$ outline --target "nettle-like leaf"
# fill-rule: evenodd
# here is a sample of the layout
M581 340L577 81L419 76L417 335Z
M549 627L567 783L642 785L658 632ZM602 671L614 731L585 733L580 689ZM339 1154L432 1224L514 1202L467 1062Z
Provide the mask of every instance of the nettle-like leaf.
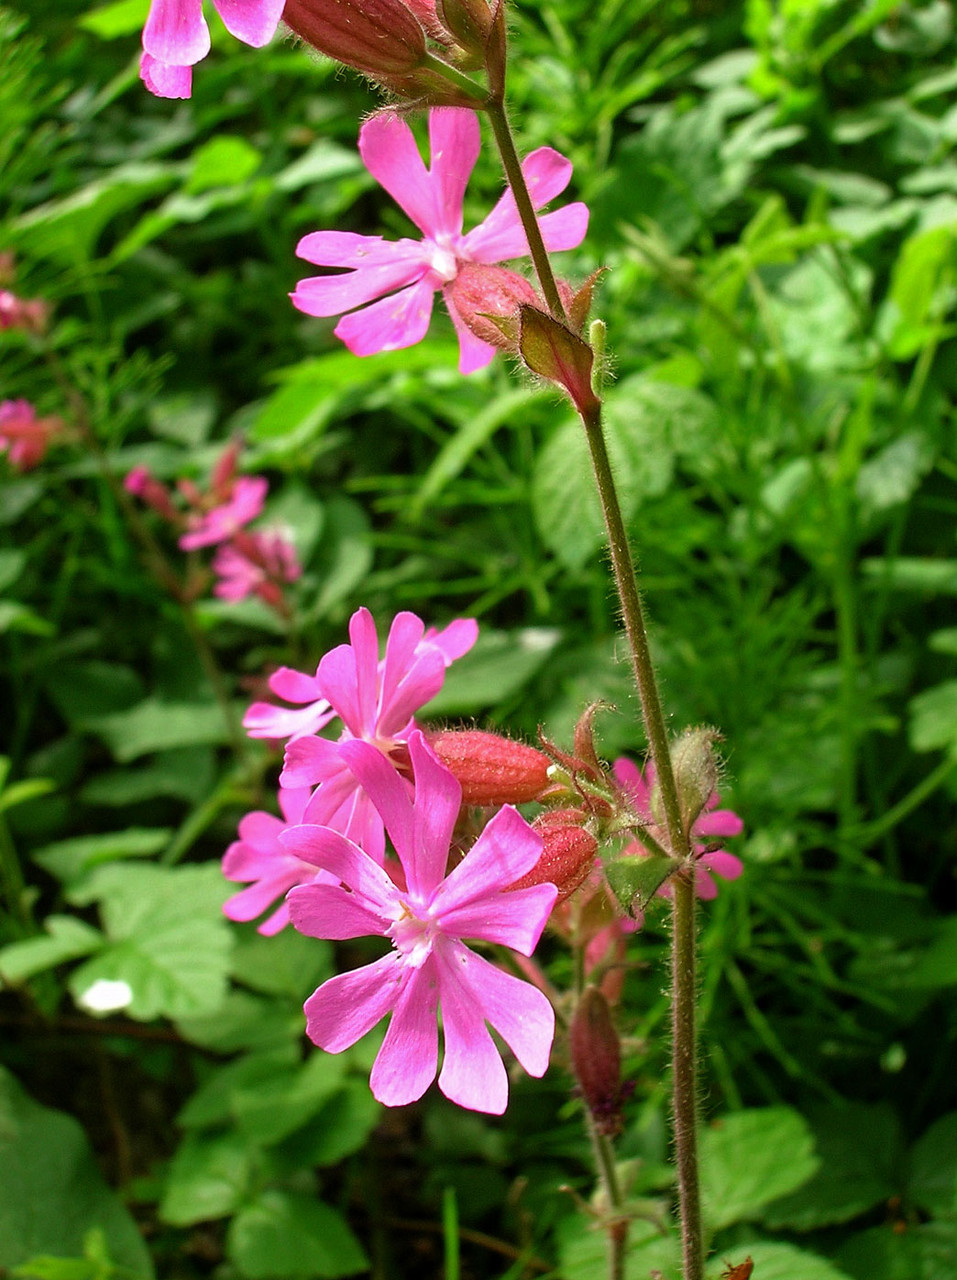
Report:
M78 906L98 902L109 945L73 973L69 985L75 1000L97 1010L91 990L98 982L126 984L129 998L112 1006L138 1019L149 1020L158 1017L200 1017L218 1011L226 995L232 936L220 909L230 889L222 879L218 865L173 868L151 865L114 864L96 868L69 896Z
M731 1113L705 1129L701 1139L702 1197L706 1220L713 1230L735 1223L759 1220L766 1205L803 1185L818 1171L820 1161L814 1150L814 1139L807 1122L795 1111L786 1107L771 1107Z

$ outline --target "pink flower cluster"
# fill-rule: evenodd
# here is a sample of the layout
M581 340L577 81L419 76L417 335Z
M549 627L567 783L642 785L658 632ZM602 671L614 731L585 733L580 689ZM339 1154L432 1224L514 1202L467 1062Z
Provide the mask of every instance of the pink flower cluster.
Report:
M234 443L227 448L213 470L207 491L200 490L190 479L179 480L175 495L145 467L136 467L126 476L124 487L180 531L179 547L186 552L215 546L212 568L217 580L213 589L216 596L234 602L255 595L281 613L285 610L283 588L302 576L294 545L278 530L250 530L245 527L261 515L269 485L264 477L237 476L236 469L240 447Z
M52 441L64 431L63 421L55 416L38 417L34 406L25 399L0 401L0 453L6 453L12 467L20 472L32 469L43 459Z
M394 619L381 659L375 623L362 608L350 619L350 641L324 655L313 676L284 667L270 679L271 690L295 708L260 702L251 707L245 723L252 736L289 739L278 795L283 818L260 812L247 815L223 862L224 875L248 885L227 901L225 911L233 919L250 921L270 909L281 894L286 899L258 928L273 934L290 920L304 934L332 940L381 935L392 947L381 960L326 981L306 1002L307 1032L315 1043L330 1052L342 1052L390 1013L391 1020L371 1076L374 1096L389 1106L419 1099L439 1071L437 1015L441 1015L445 1047L438 1087L460 1106L497 1114L505 1110L508 1093L506 1072L486 1024L497 1030L530 1075L545 1073L554 1031L554 1013L542 992L493 966L464 943L466 938L510 947L531 956L555 902L554 886L510 887L540 859L542 840L510 805L501 809L462 860L448 869L463 794L457 781L435 756L415 724L414 714L441 689L447 666L471 648L478 631L473 620L460 620L437 632L409 612ZM317 735L337 717L343 726L337 741ZM386 832L399 861L385 858Z

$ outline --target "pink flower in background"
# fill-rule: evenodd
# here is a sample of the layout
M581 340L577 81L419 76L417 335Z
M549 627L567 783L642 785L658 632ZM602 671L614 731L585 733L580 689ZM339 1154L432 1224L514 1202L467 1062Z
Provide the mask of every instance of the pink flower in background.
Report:
M43 459L52 441L63 429L63 422L55 416L37 418L34 406L25 399L0 401L0 452L6 452L11 465L15 470L24 471L32 469Z
M734 880L742 874L743 864L739 858L721 849L708 849L715 839L722 840L739 835L743 829L742 819L731 810L717 808L720 799L717 792L713 792L692 827L693 849L696 855L695 878L695 893L702 900L714 899L718 893L712 872L725 880ZM657 824L653 815L652 798L656 780L654 763L648 762L643 773L631 760L621 757L614 763L614 774L619 784L634 803L638 814L646 820L652 830ZM662 896L671 896L671 885L666 881L657 892ZM643 847L636 842L628 852L643 853Z
M307 789L281 789L278 797L283 818L261 811L250 812L239 823L239 839L229 846L223 858L222 871L225 878L238 882L249 882L248 887L231 896L224 905L224 915L235 921L250 921L258 917L295 885L310 882L322 874L314 864L304 862L283 847L279 840L280 833L300 820L311 792ZM277 910L258 926L258 932L273 936L289 923L288 906L283 902Z
M344 725L339 742L308 735L297 736L287 744L281 787L317 787L303 820L344 832L380 863L384 854L383 820L351 768L344 748L353 738L367 741L394 765L394 757L404 749L414 725L413 715L441 689L450 657L441 644L444 636L450 653L464 653L470 629L467 622L460 622L427 640L423 622L409 611L398 614L392 623L381 663L375 624L369 611L361 607L349 621L350 644L340 645L321 658L311 689L317 702L324 701ZM333 717L313 706L312 710L327 721ZM296 681L283 681L284 688L296 687ZM302 682L310 679L293 672Z
M239 477L232 485L230 495L226 501L201 514L195 514L190 517L191 529L179 539L179 547L184 550L192 550L227 541L246 525L261 514L268 489L268 481L262 477Z
M339 714L321 693L318 672L313 676L283 666L269 676L268 685L273 694L287 702L300 705L288 708L262 701L253 702L242 722L250 737L277 740L291 739L317 733ZM433 645L443 654L446 667L473 647L478 633L477 623L472 619L457 619L440 631L429 627L424 633L419 645ZM380 663L380 677L384 665Z
M0 330L13 328L26 330L35 333L42 333L47 326L49 319L49 307L42 299L22 299L7 289L0 289Z
M145 504L172 523L178 523L182 518L174 505L169 489L144 466L133 467L123 481L126 491L138 498Z
M341 744L341 755L370 796L389 832L404 871L406 887L399 887L367 853L336 831L309 825L291 827L280 839L287 852L329 871L341 884L313 883L293 887L287 900L293 925L302 933L327 940L379 935L390 940L393 949L379 961L329 979L305 1003L308 1036L321 1048L334 1053L346 1050L390 1012L391 1020L371 1073L371 1092L384 1105L401 1106L419 1099L434 1079L438 1065L437 1015L441 1014L445 1054L437 1083L453 1103L485 1113L502 1114L508 1099L507 1074L486 1022L502 1037L531 1076L545 1074L554 1032L554 1012L542 992L483 959L464 944L464 937L507 946L528 957L533 952L555 901L556 888L547 884L509 891L509 886L536 865L542 842L516 810L506 806L495 815L464 859L446 876L451 838L459 812L461 791L453 776L435 760L420 733L413 732L408 743L415 778L415 799L381 753L371 743L352 741Z
M214 594L221 599L237 602L253 594L275 608L282 606L282 587L298 579L302 573L294 545L277 530L242 533L218 547L211 565L219 579L214 588Z
M493 264L528 255L528 246L511 191L505 193L485 220L463 236L463 195L480 150L480 129L476 113L462 108L438 108L429 112L431 167L426 170L408 123L396 114L376 114L360 129L359 148L365 166L418 227L424 238L393 241L348 232L322 231L307 235L298 244L297 255L319 266L347 269L339 274L303 279L291 296L295 306L310 315L326 317L346 312L334 331L353 353L360 356L407 347L423 339L429 326L435 293L442 290L460 341L460 372L468 373L488 365L497 349L474 335L464 323L448 291L462 263ZM527 157L522 166L536 210L565 190L571 176L572 164L552 148L542 147ZM541 217L540 226L549 251L574 248L584 239L589 214L584 204L574 203Z
M192 66L206 56L210 48L210 35L202 10L202 0L152 0L142 37L143 50L139 75L149 90L157 96L168 98L189 98L191 93ZM272 38L282 13L284 0L214 0L214 6L230 33L251 47L262 47Z

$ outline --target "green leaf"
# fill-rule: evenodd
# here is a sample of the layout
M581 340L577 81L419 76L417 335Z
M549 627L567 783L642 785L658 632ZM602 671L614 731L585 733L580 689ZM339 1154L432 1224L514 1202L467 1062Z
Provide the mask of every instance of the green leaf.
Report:
M214 1014L222 1005L226 995L232 936L220 909L228 891L217 864L175 868L124 864L97 867L69 896L81 906L97 900L111 944L73 973L68 984L75 1000L82 1005L96 983L125 983L130 990L126 1010L134 1018L149 1020L163 1015L174 1018L199 1017Z
M240 185L253 175L262 163L262 153L243 138L220 133L195 150L192 157L192 168L186 183L186 190L192 194L199 194L213 188Z
M364 1252L342 1217L330 1207L307 1194L266 1190L256 1203L241 1210L231 1222L227 1236L227 1253L231 1262L250 1280L279 1280L286 1277L335 1277L351 1275L366 1270L369 1264Z
M215 751L209 746L185 746L156 754L149 762L140 767L128 766L107 770L96 775L83 785L80 793L85 804L120 807L160 797L169 797L197 804L213 792L216 772Z
M290 1037L283 1045L263 1052L247 1053L222 1066L215 1067L206 1077L176 1117L177 1124L186 1129L203 1128L231 1125L235 1119L234 1095L239 1091L250 1090L280 1074L289 1077L300 1064L300 1052L295 1041Z
M31 778L22 780L0 791L0 813L10 810L19 805L49 794L56 789L56 783L50 778Z
M957 595L957 560L935 559L915 557L896 557L892 559L869 558L862 562L863 573L877 585L898 590L937 594Z
M744 1257L750 1255L754 1265L753 1280L849 1280L848 1275L831 1261L789 1244L764 1241L755 1241L736 1245L732 1254L734 1261L743 1261ZM717 1280L719 1273L715 1270L712 1274L713 1280Z
M304 1167L335 1165L362 1148L382 1114L382 1108L370 1091L367 1080L350 1079L321 1106L317 1114L276 1148L275 1152L293 1172Z
M184 1226L225 1216L234 1212L246 1199L252 1182L254 1154L249 1144L238 1134L215 1136L189 1134L178 1148L169 1168L163 1196L159 1206L159 1215L162 1220L176 1226Z
M893 1222L867 1230L852 1237L838 1251L837 1262L852 1280L952 1280L957 1273L957 1239L952 1222L940 1223L934 1222L915 1227L910 1225L902 1232Z
M820 1163L814 1152L813 1136L806 1122L797 1112L785 1107L772 1107L731 1113L705 1129L701 1138L702 1196L705 1217L712 1229L720 1229L733 1223L760 1219L766 1205L801 1186L815 1174Z
M915 1144L910 1154L910 1175L908 1183L908 1195L921 1209L934 1216L953 1218L957 1210L957 1112L950 1112L937 1119Z
M913 495L921 481L934 465L935 449L925 432L913 431L901 435L860 466L855 482L855 489L866 519L906 501Z
M158 853L166 847L172 834L170 829L128 828L120 831L71 838L44 846L33 854L33 859L52 875L66 883L75 881L96 866L119 859L149 857Z
M301 1002L322 982L333 974L331 943L301 934L289 927L270 938L256 932L245 933L237 943L233 955L232 972L235 979L255 991L274 996L286 996Z
M25 551L13 549L0 550L0 593L5 592L19 577L27 563L27 556Z
M499 705L518 693L547 662L561 639L558 630L543 628L525 628L508 633L481 632L476 645L448 669L443 689L421 710L422 719L468 714Z
M221 707L217 703L197 702L165 702L156 697L150 697L129 710L87 719L85 727L104 740L118 762L126 763L150 752L200 744L220 744L229 740L229 729Z
M12 1269L38 1254L78 1258L91 1228L100 1227L106 1239L112 1259L138 1277L152 1277L150 1257L127 1210L104 1182L80 1125L70 1117L36 1103L23 1092L15 1078L0 1066L0 1166L4 1190L0 1198L0 1266Z
M821 1162L817 1173L795 1191L771 1203L761 1215L761 1221L773 1229L788 1228L804 1231L850 1220L889 1198L898 1190L897 1170L900 1154L899 1128L895 1115L888 1107L849 1103L816 1111L810 1118L817 1153Z
M45 685L46 691L68 724L74 728L81 728L92 719L105 714L130 708L143 697L144 689L139 676L130 668L119 664L97 660L56 663L46 676Z
M116 0L79 17L76 21L78 26L92 32L101 38L107 40L130 35L140 32L146 20L149 8L149 0Z
M56 634L56 628L51 622L43 618L28 606L18 601L0 600L0 634L10 631L19 631L27 634L47 637Z
M679 860L663 855L648 854L643 856L616 859L605 865L605 873L612 890L624 910L633 916L637 911L645 909L656 892L670 875L681 865Z
M100 932L75 917L51 915L43 922L47 934L13 943L0 949L0 977L4 982L13 985L66 961L90 954L100 948L106 940Z
M912 748L916 751L930 751L944 748L953 749L957 744L957 680L950 680L925 690L910 700L909 707L910 714L909 737Z
M287 1004L275 998L263 999L242 991L230 991L216 1011L196 1017L186 1015L177 1020L178 1031L191 1043L214 1052L228 1053L243 1049L261 1049L283 1045L301 1035L303 1026L301 1002Z

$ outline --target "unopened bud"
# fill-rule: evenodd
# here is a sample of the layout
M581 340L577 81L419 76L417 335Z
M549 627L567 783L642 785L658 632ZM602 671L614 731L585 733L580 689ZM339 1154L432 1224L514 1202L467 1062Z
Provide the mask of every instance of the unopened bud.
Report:
M580 1091L600 1134L613 1137L622 1131L622 1100L620 1043L606 999L597 987L587 986L572 1016L569 1032L569 1046L573 1069Z
M529 281L509 269L489 264L466 263L461 265L454 281L447 287L446 294L456 312L469 330L482 340L502 350L517 352L520 333L519 305L541 308L542 304Z
M712 745L721 737L716 730L706 727L686 730L671 746L671 756L684 830L689 831L716 789L718 781L718 772Z
M519 352L526 366L533 372L567 391L580 415L587 416L599 408L599 403L592 389L593 352L587 343L566 324L545 313L538 305L522 305L519 309Z
M537 864L511 888L524 888L534 884L551 883L558 889L558 902L564 901L580 888L594 868L598 847L596 837L583 826L587 816L581 809L556 809L540 814L531 825L543 840L543 851Z
M429 746L441 763L453 773L462 788L463 804L485 806L504 804L520 804L536 799L549 784L549 759L536 749L493 733L476 730L441 730L428 735Z
M403 0L286 0L283 21L300 37L322 53L367 74L385 78L408 75L423 64L426 53L425 33Z

